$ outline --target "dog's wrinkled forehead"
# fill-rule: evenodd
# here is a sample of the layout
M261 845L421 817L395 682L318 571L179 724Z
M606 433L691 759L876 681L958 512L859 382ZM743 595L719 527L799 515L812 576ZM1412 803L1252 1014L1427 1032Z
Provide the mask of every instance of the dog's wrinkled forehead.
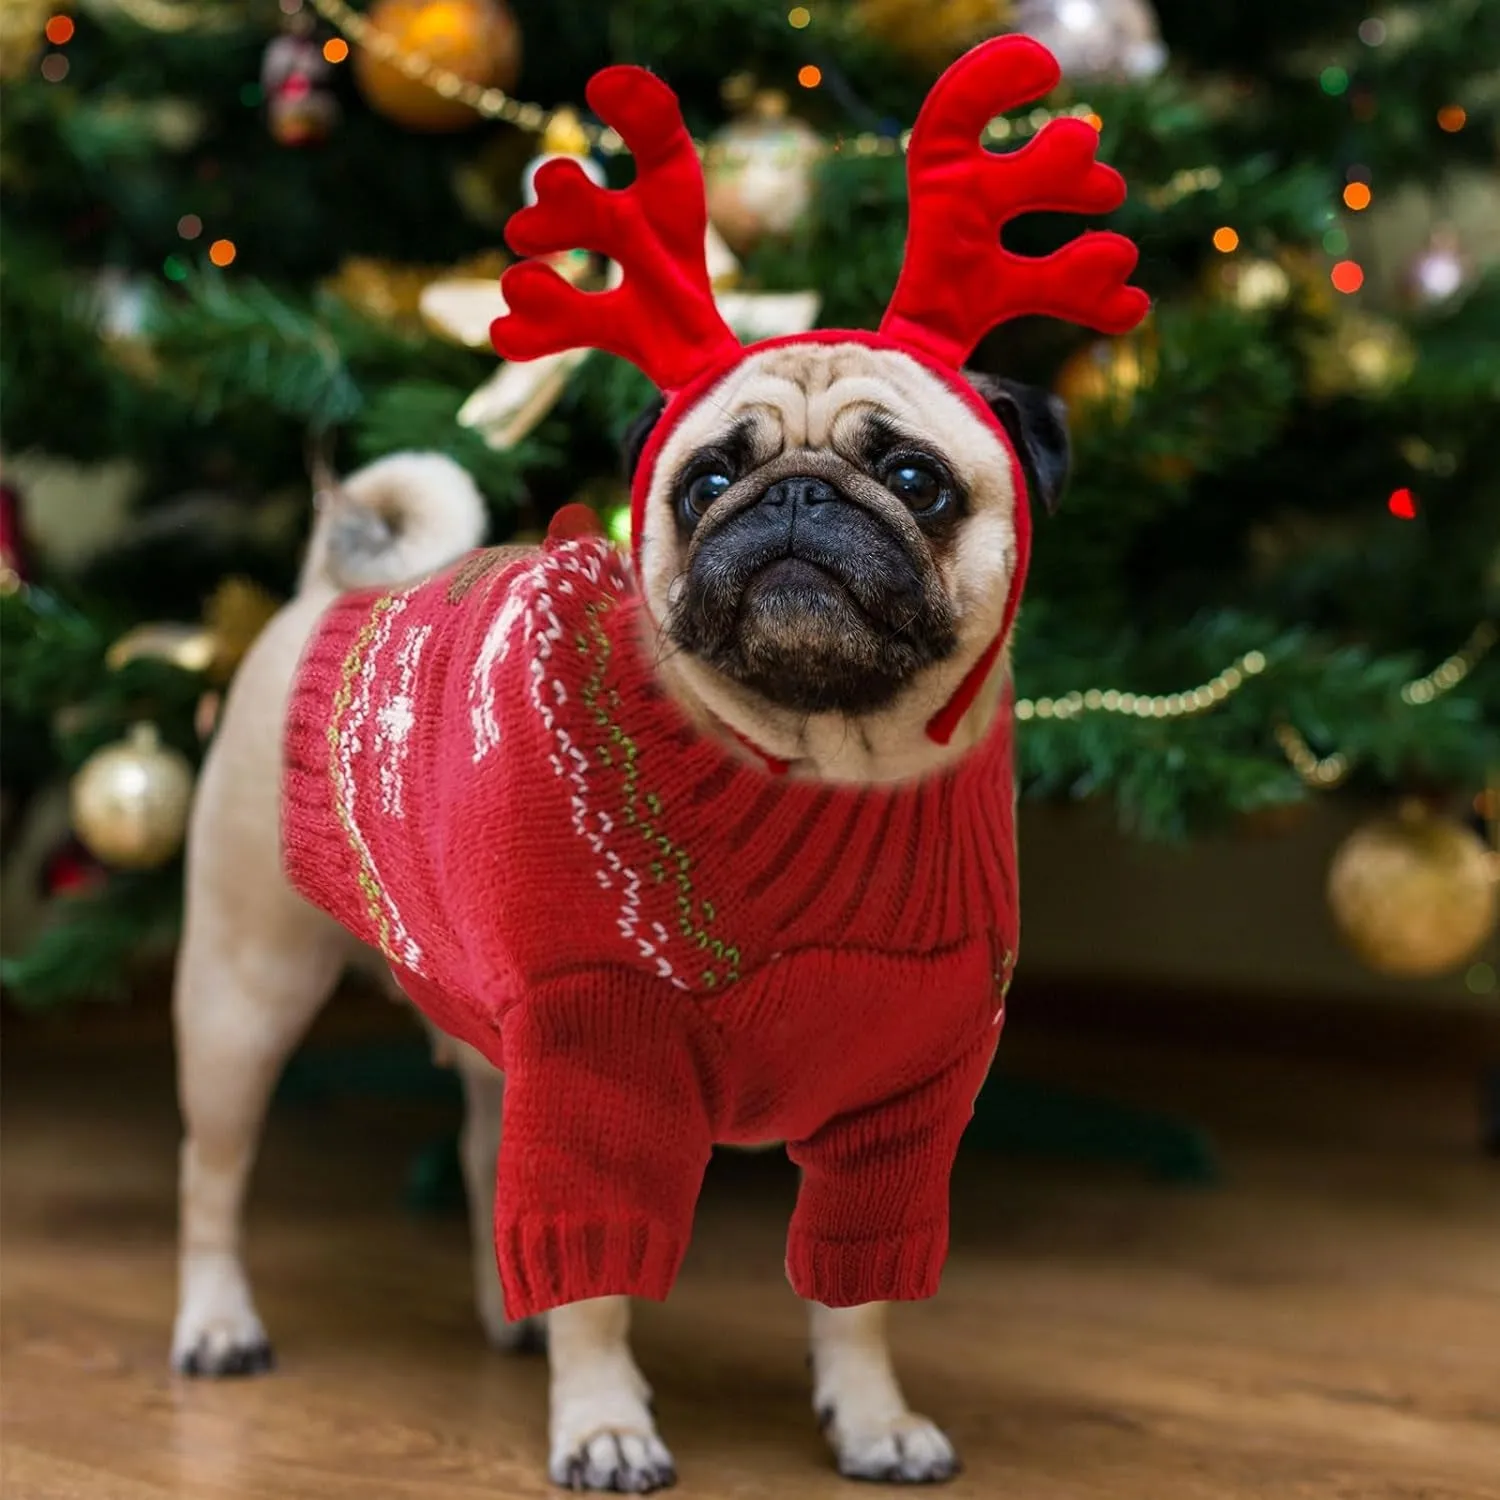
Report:
M905 440L935 448L970 489L1001 501L1013 500L1011 454L1002 433L946 382L900 351L853 344L807 344L769 348L749 355L681 417L658 456L651 489L660 490L694 454L736 431L757 466L793 450L833 451L848 455L857 452L873 418Z

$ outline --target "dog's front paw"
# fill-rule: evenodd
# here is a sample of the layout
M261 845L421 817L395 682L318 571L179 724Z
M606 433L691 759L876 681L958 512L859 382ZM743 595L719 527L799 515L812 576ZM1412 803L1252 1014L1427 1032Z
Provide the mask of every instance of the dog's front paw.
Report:
M274 1368L274 1353L252 1300L242 1268L234 1255L200 1253L184 1262L181 1301L173 1332L171 1363L176 1372L191 1376L225 1377L255 1375Z
M843 1423L837 1411L824 1414L824 1426L834 1451L839 1473L848 1478L887 1483L933 1483L945 1481L957 1474L961 1466L950 1440L935 1424L925 1418L909 1412L861 1425Z
M647 1494L673 1485L677 1481L674 1460L664 1444L649 1427L642 1429L609 1429L593 1432L580 1441L555 1447L549 1467L552 1482L572 1491L600 1491L631 1494Z
M177 1373L192 1376L221 1377L247 1376L270 1371L274 1366L274 1352L258 1319L251 1313L247 1318L215 1320L202 1327L180 1328L174 1336L171 1363Z

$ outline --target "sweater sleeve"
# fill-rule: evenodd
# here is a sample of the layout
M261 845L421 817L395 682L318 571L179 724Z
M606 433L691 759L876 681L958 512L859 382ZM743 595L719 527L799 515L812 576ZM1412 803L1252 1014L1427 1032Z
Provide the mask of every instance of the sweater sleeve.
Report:
M803 1178L788 1238L787 1273L794 1290L804 1298L837 1308L874 1301L926 1299L936 1293L948 1246L950 1177L958 1145L995 1052L999 1030L993 1030L924 1084L896 1098L830 1121L809 1139L788 1144L788 1155L802 1168Z
M622 969L584 971L535 991L502 1018L507 1079L495 1209L496 1248L508 1315L513 1320L574 1301L616 1295L661 1300L667 1297L689 1239L694 1209L714 1137L703 1084L713 1048L700 1015L672 989Z

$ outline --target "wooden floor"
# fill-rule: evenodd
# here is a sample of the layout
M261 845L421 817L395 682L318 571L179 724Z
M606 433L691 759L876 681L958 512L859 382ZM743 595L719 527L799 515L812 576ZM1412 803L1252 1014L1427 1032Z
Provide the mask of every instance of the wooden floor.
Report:
M1220 1135L1230 1174L1222 1189L1167 1189L1122 1173L969 1158L958 1174L955 1245L942 1296L897 1317L899 1356L913 1401L948 1427L968 1463L951 1500L1250 1500L1473 1500L1500 1496L1500 1164L1477 1153L1471 1073L1426 1062L1362 1067L1020 1033L1006 1064L1191 1112ZM172 1378L165 1365L173 1292L174 1115L161 1025L109 1021L83 1046L76 1027L9 1026L4 1063L0 1494L7 1500L497 1500L544 1495L544 1364L487 1353L473 1327L462 1221L414 1217L401 1207L410 1154L444 1124L430 1107L357 1104L279 1110L269 1132L252 1217L250 1260L282 1366L270 1377L209 1385ZM831 1473L808 1407L799 1313L779 1269L792 1180L778 1159L739 1159L715 1165L678 1293L639 1314L639 1349L688 1500L820 1500L852 1493Z

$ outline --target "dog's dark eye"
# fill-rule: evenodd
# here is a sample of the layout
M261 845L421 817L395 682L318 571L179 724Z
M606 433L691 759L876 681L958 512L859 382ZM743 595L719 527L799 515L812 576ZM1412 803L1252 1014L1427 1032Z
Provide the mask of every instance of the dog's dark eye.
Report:
M942 502L946 494L944 478L930 466L910 460L898 460L884 473L883 482L890 491L913 511L919 513L931 511Z
M701 518L713 503L717 500L730 488L732 481L728 475L716 471L698 475L688 486L684 496L684 503L689 512L695 517Z

